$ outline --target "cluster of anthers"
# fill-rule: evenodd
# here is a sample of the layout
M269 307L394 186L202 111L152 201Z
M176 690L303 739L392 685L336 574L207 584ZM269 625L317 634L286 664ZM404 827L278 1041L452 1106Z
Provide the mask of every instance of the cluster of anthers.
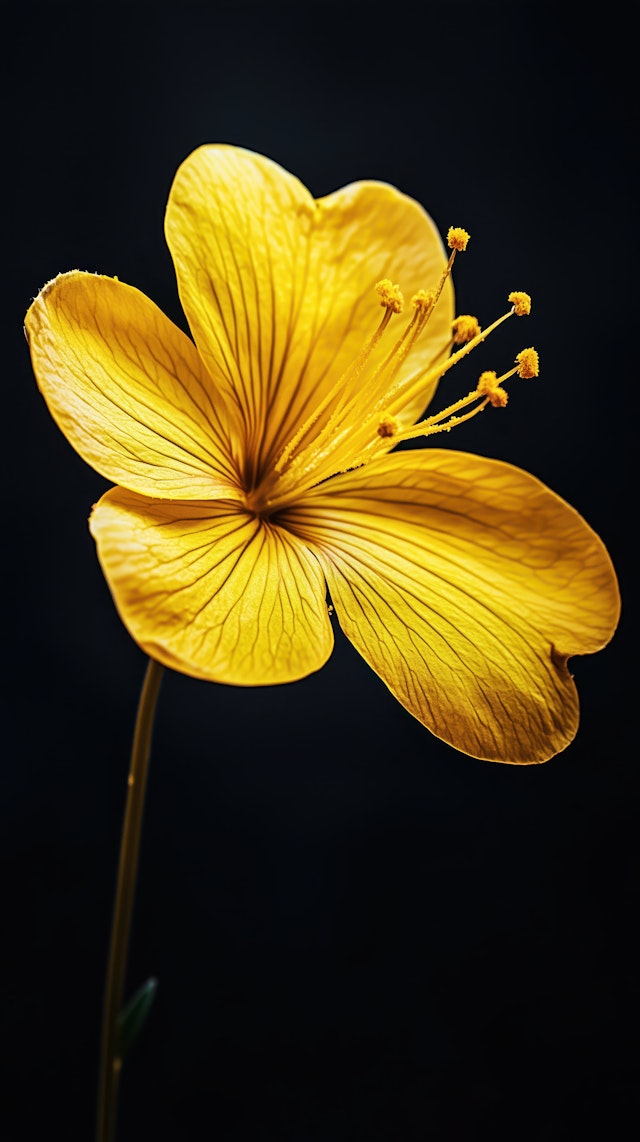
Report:
M355 360L341 376L276 458L270 489L262 489L271 510L286 501L293 488L309 487L336 473L362 464L388 449L390 437L395 443L448 431L483 411L487 405L504 408L509 397L503 383L515 375L525 379L538 376L539 358L535 348L524 348L516 357L514 366L500 376L490 370L481 374L474 390L441 411L405 428L399 420L403 408L421 393L427 391L509 317L530 314L531 298L524 292L514 291L508 295L509 310L483 330L474 316L459 315L452 324L452 344L461 347L426 371L410 375L401 369L419 337L423 334L449 276L457 253L466 249L470 236L463 228L450 227L447 237L450 256L436 289L418 291L411 299L413 315L388 353L374 365L371 358L393 317L404 310L404 298L398 285L385 278L374 286L385 312L378 326Z
M459 400L437 413L404 430L399 429L396 417L383 415L377 429L378 435L384 438L393 437L396 442L447 431L466 420L470 419L490 404L495 407L505 407L508 400L508 393L502 384L516 374L522 378L533 378L539 374L539 359L536 350L531 347L522 350L516 357L514 367L498 377L495 371L484 371L479 378L476 388ZM512 308L483 331L476 317L469 315L458 316L453 322L452 333L453 344L465 346L453 353L437 373L438 380L509 317L528 315L531 309L531 297L522 291L513 291L507 296ZM452 252L438 287L433 291L418 291L411 300L415 313L403 336L411 334L410 341L412 346L426 325L434 309L445 282L450 273L456 253L465 250L470 236L465 229L451 227L448 232L447 243ZM376 284L376 289L388 314L402 312L404 301L399 287L384 279ZM426 384L435 379L433 371L425 379Z

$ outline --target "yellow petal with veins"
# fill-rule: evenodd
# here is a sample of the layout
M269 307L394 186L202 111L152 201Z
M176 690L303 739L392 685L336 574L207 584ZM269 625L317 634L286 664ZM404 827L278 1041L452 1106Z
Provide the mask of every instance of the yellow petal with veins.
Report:
M619 596L614 572L605 547L576 511L530 475L509 465L467 454L433 449L394 453L321 485L282 515L282 521L315 550L323 565L338 619L347 636L403 705L435 734L458 749L479 758L516 763L540 762L562 750L575 737L578 721L578 693L566 665L568 656L599 650L611 637L619 616Z
M407 298L421 288L436 286L446 263L443 244L430 218L418 204L385 183L359 182L316 201L296 178L265 157L233 147L212 145L199 148L180 166L170 192L166 218L166 234L175 265L182 304L203 359L227 393L247 450L246 486L252 486L350 365L355 361L382 316L374 283L387 277L398 283ZM400 377L417 375L444 353L451 340L453 289L448 280L427 331L401 369ZM399 414L403 424L413 423L433 395L434 383ZM385 336L385 354L406 322L402 315Z
M26 329L36 378L54 419L81 456L105 477L135 491L154 497L239 498L237 473L231 459L232 446L220 398L191 341L141 292L116 280L76 271L58 276L43 289L27 312Z
M161 502L113 488L95 506L89 525L97 543L99 557L121 618L142 650L165 665L202 679L247 686L290 682L312 673L326 662L334 643L326 602L326 584L317 560L298 539L276 525L264 524L232 503Z

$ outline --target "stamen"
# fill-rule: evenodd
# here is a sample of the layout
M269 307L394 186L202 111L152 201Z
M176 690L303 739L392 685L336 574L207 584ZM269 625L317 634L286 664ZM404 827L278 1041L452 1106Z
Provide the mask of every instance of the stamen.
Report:
M508 301L512 302L515 314L519 316L525 315L529 315L531 311L531 297L527 293L519 291L514 291L508 295Z
M427 418L415 425L394 434L396 441L413 439L444 430L440 423L447 418L450 427L470 418L490 403L503 407L507 403L502 390L490 401L489 396L475 390L464 398L447 407L442 413ZM513 307L482 331L478 326L478 333L460 349L449 357L445 363L435 366L420 377L420 386L426 389L431 383L442 379L451 368L466 356L492 332L516 313L513 293L510 298ZM415 380L408 382L401 382L397 385L385 388L384 405L381 400L370 406L368 422L374 424L377 437L383 439L387 436L386 423L391 414L387 411L391 403L401 397L406 398L405 391L409 384L415 385ZM426 314L424 321L428 318L431 299L426 291L421 291L412 300L416 306L416 311ZM478 399L481 394L485 396L483 403L460 418L452 416ZM530 369L535 367L533 359L528 351L523 351L526 355L522 364L518 361L520 368ZM498 384L520 370L516 367L499 379ZM530 309L531 299L526 295L517 295L523 305L527 301ZM407 348L411 347L423 326L419 325ZM363 453L364 458L368 458L370 447L366 447ZM399 365L393 369L392 378L397 374ZM387 361L396 351L395 346ZM404 351L402 359L407 355Z
M411 300L412 305L419 310L430 311L433 307L437 299L435 290L425 290L421 289L414 294Z
M457 410L461 410L478 401L481 394L475 389L464 398L437 414L420 422L409 429L399 432L396 437L396 442L424 437L447 431L470 419L483 410L489 402L488 395L479 403L461 416L454 415Z
M441 294L448 277L450 276L457 251L464 251L470 239L469 233L464 229L457 227L450 227L447 236L447 243L452 252L449 258L447 265L435 292L435 296L429 307L425 321L433 310Z
M397 442L426 436L445 430L445 422L450 427L467 419L481 410L488 402L486 398L482 406L478 406L461 418L454 415L463 409L478 401L481 395L477 389L469 392L466 396L455 402L440 412L424 419L416 424L396 434Z
M480 335L481 329L476 317L469 315L461 315L453 321L452 329L453 331L453 340L454 344L463 344Z
M500 389L501 384L506 380L515 375L526 380L539 376L539 357L537 351L533 348L528 348L521 351L516 358L516 365L498 379L494 372L486 372L481 375L478 385L478 392L486 392L492 404L499 408L507 404L507 395L505 390ZM491 398L497 394L497 401Z
M398 423L395 417L388 415L383 417L378 426L377 433L381 438L390 438L396 436L398 432Z
M335 433L338 420L342 421L351 414L358 404L363 405L364 411L379 408L379 402L375 401L376 392L384 385L384 394L388 393L391 385L425 325L437 298L437 292L420 290L411 300L415 310L413 316L385 358L375 368L362 391L353 393L349 400L345 399L338 402L322 432L322 438L315 443L321 444L325 438Z
M451 254L435 289L420 289L410 298L414 312L388 352L375 365L370 359L393 315L402 313L405 300L398 284L385 277L374 286L384 313L374 333L366 341L355 360L334 383L280 453L263 488L261 501L272 511L305 489L335 474L361 465L400 442L448 431L480 413L488 406L505 407L509 397L502 383L516 374L523 379L538 376L539 356L532 347L519 352L514 367L500 377L493 371L482 372L475 389L442 410L405 429L398 418L409 404L428 391L508 318L531 313L531 296L519 290L509 294L510 309L483 330L475 316L464 314L454 319L451 326L452 344L460 347L445 360L440 359L429 368L399 377L403 366L430 319L450 275L456 254L466 249L471 235L460 227L450 227L446 238Z
M376 284L375 288L381 299L380 305L387 308L393 312L398 313L402 312L404 304L404 299L398 285L391 282L390 279L383 279Z
M469 233L465 230L458 227L450 227L447 236L447 244L452 250L465 251L470 237Z
M418 338L422 333L435 307L450 273L457 250L465 249L470 235L460 228L450 228L448 237L455 245L437 287L429 290L420 289L410 299L415 311L413 317L386 357L374 370L366 386L369 410L375 414L379 409L379 402L375 401L376 391L380 392L382 381L384 389L380 396L387 404L393 392L393 383L406 359ZM327 431L333 431L338 417L343 418L351 412L358 403L362 403L362 393L353 395L350 401L341 401L333 412L326 427ZM399 288L391 283L389 279L384 279L375 286L382 297L395 296L395 291L402 298ZM476 329L480 335L479 324Z
M519 366L517 372L520 377L526 379L537 377L539 374L539 356L537 352L534 348L526 348L516 355L516 361Z
M480 329L478 333L460 349L451 355L444 363L433 367L419 378L420 387L426 391L432 382L443 379L446 373L480 344L496 329L504 322L514 315L515 310L512 308L484 329ZM406 396L402 389L408 386L401 384L387 391L386 404L400 396ZM413 387L417 383L415 378L409 382Z
M319 419L327 410L337 396L344 398L339 401L338 408L344 403L345 388L361 374L372 352L380 340L390 321L392 314L401 312L404 300L399 288L388 279L383 279L374 286L381 299L380 303L385 309L385 313L374 333L365 344L358 357L336 381L329 391L281 452L274 465L275 471L281 473L287 465L294 452Z
M482 373L478 381L477 392L486 396L489 402L494 407L505 407L508 400L508 394L506 390L502 388L495 372L493 371L487 371Z
M537 376L539 368L539 358L535 349L530 348L520 351L516 359L517 365L498 378L496 371L486 371L481 374L476 389L438 413L424 419L408 429L398 431L393 434L396 442L429 436L442 431L448 431L453 427L471 418L490 404L494 407L505 407L508 400L508 393L502 386L504 381L517 374L521 377L526 378ZM378 424L377 433L382 438L391 434L384 429L388 421L394 419L388 413ZM462 416L454 415L466 408L470 409ZM468 407L476 403L474 408Z
M385 387L387 387L395 377L423 329L435 303L435 291L419 291L420 296L416 295L411 299L414 307L414 314L401 335L385 358L375 369L369 381L369 389L373 388L374 384L380 377L384 376L389 366L394 362L391 374L385 377Z

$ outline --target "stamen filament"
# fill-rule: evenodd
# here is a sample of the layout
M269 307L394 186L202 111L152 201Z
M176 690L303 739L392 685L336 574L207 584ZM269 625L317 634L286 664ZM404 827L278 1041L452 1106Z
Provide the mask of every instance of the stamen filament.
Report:
M447 431L472 418L479 413L483 411L489 402L487 397L479 405L460 416L453 416L444 423L432 426L424 435L433 435L440 432Z
M417 294L414 300L416 307L413 317L384 360L377 365L362 392L354 391L353 382L357 380L388 324L392 313L402 311L402 296L398 288L385 279L376 286L386 310L379 327L366 344L357 359L336 381L329 392L285 446L274 464L275 473L282 474L289 465L295 452L309 432L338 396L337 403L313 444L321 450L323 437L335 435L336 425L363 403L370 409L375 400L375 391L384 377L384 389L387 394L408 354L425 327L437 303L451 271L457 251L465 249L468 236L467 231L451 228L449 234L450 256L436 288L429 297L427 305Z
M496 407L503 407L507 404L508 393L502 388L503 382L516 375L526 379L538 375L538 354L531 348L522 351L517 355L516 365L499 377L493 372L486 372L482 374L475 389L440 412L425 418L413 426L399 431L395 429L397 423L393 415L388 414L381 419L377 428L377 434L382 440L392 437L395 445L400 442L434 434L451 428L471 418L484 409L488 403ZM461 416L454 415L475 402L481 402Z
M512 308L487 327L448 358L445 363L429 370L425 377L421 379L421 384L428 385L431 380L440 379L456 364L466 356L491 333L514 314L515 310Z
M404 440L409 440L433 434L448 429L454 425L469 419L484 408L488 402L488 397L486 397L476 389L443 410L394 435L394 444ZM460 417L454 415L460 410L477 401L482 401L480 405Z
M385 393L389 381L394 379L403 362L413 347L426 322L424 311L416 309L412 318L401 335L383 361L376 367L363 390L354 393L348 401L340 402L332 413L323 432L331 434L335 429L338 416L342 419L350 415L359 403L367 408L374 397L372 390L395 358L395 362L390 378L385 377Z
M373 396L371 390L384 374L389 364L396 358L392 378L396 376L399 369L423 329L430 311L418 306L405 329L383 361L376 368L363 388L348 397L344 389L345 383L357 379L366 363L371 351L378 342L390 318L391 310L387 311L378 329L361 354L356 364L346 371L312 415L286 446L275 465L275 471L282 475L286 467L297 464L301 457L292 458L293 453L335 395L338 388L343 388L342 396L313 443L313 450L316 457L322 452L325 441L331 440L331 451L335 452L342 440L351 434L350 420L346 430L339 432L339 423L345 423L360 403L369 411ZM297 467L296 478L308 475L316 465L315 461L301 470ZM390 379L385 377L385 393Z
M409 399L406 392L407 388L419 385L421 390L427 390L431 384L443 378L449 370L466 356L490 334L509 318L514 315L516 309L512 308L487 327L448 358L445 362L434 366L425 373L408 378L386 391L384 399L384 409L388 411L390 404L400 397L404 400ZM382 406L378 405L375 411L379 412Z
M378 343L388 325L393 313L392 308L387 308L376 330L365 344L359 355L341 375L311 414L285 446L274 464L275 471L281 473L287 465L293 453L313 426L339 393L343 393L345 386L357 378L362 371L371 353Z
M373 376L362 390L333 412L315 439L308 460L304 461L304 452L291 459L292 445L287 445L288 473L293 487L305 482L323 478L318 469L327 465L328 474L339 469L338 458L342 444L347 443L349 447L349 468L363 463L379 450L381 439L378 429L383 418L381 413L391 413L390 402L400 396L406 399L405 388L418 382L416 376L389 389L387 376L383 394L371 405ZM394 443L434 434L445 430L444 419L449 428L470 418L485 407L491 398L476 389L442 411L394 435ZM432 382L440 379L456 364L466 356L491 333L516 312L515 305L445 361L433 367L420 380L420 387L425 388ZM365 402L367 408L366 423L372 426L375 435L363 446L356 459L351 445L352 431L352 415L358 404ZM404 346L402 361L424 327L432 307L416 309L418 317L414 316L383 364L393 359L394 353ZM456 413L476 400L483 402L460 418ZM374 376L385 375L376 369ZM299 433L296 445L303 438ZM326 465L331 455L333 463ZM278 467L277 472L282 476L282 470Z
M434 297L426 312L425 322L429 318L435 307L439 299L445 284L451 273L452 269L458 249L454 247L451 252L445 269L438 285L436 288Z
M401 312L404 303L400 287L385 277L375 287L386 313L351 365L345 370L283 448L260 491L259 510L271 512L314 485L342 471L357 468L395 444L447 431L481 413L487 406L504 407L509 396L501 384L514 375L529 377L538 376L538 355L533 348L522 350L516 359L516 365L498 378L495 372L483 372L475 389L441 411L405 428L400 427L405 410L421 396L430 397L439 381L513 314L520 316L530 313L532 299L522 291L509 294L510 309L482 330L475 318L464 316L452 321L450 346L461 346L446 359L432 360L430 367L399 378L402 367L433 313L450 275L457 252L466 249L470 234L460 228L450 228L446 239L451 253L435 290L419 289L412 299L415 312L388 352L365 372L372 353L387 328L392 314Z

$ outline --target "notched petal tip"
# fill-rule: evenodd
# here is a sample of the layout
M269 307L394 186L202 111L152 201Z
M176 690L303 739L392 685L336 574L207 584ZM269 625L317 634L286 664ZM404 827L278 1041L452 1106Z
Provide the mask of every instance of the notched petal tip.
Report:
M522 765L541 763L562 752L575 737L579 722L578 692L567 664L570 656L598 651L613 636L619 611L617 582L606 548L577 512L527 472L470 454L433 449L393 453L314 490L289 516L295 531L318 549L341 626L354 645L407 710L440 739L464 754L483 760Z
M568 662L570 655L560 652L553 643L551 643L550 650L550 657L554 666L562 676L570 678L573 677L568 669Z

